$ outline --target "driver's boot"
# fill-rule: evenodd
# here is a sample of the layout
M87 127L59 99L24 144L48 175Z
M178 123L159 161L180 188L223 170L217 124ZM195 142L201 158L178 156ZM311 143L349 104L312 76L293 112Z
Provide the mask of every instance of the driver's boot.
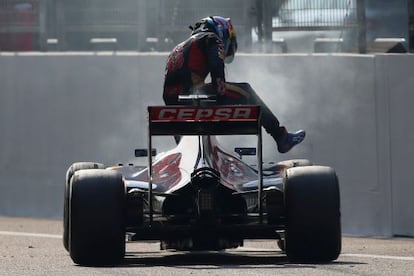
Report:
M286 153L291 150L294 146L300 143L305 139L306 133L304 130L300 130L293 133L287 131L285 127L280 127L279 130L279 134L277 138L275 139L277 144L278 151L281 153Z

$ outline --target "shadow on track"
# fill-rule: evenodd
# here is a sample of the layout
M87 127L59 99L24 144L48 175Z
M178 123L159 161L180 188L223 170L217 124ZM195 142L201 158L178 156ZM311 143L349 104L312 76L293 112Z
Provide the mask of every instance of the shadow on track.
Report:
M267 251L249 252L249 254L245 254L244 252L217 252L204 251L200 252L179 252L153 253L148 254L148 252L143 253L133 252L129 252L126 257L123 265L126 266L207 266L241 266L264 265L284 265L288 263L286 256L281 254L280 252L271 252Z
M210 268L253 268L257 267L264 268L293 268L297 267L304 268L314 268L321 265L327 266L332 265L358 265L364 263L335 262L328 264L301 264L289 263L286 256L279 251L250 251L236 250L234 251L210 252L211 251L193 252L128 252L128 253L121 267L160 266L183 267L194 269L207 266Z

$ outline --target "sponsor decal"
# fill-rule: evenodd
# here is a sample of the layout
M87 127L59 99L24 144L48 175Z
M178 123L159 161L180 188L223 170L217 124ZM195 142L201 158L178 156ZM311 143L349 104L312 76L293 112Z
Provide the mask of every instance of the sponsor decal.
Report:
M164 106L162 107L150 107L150 117L151 121L156 122L186 121L258 121L258 106L227 106L205 107L195 107L173 106Z

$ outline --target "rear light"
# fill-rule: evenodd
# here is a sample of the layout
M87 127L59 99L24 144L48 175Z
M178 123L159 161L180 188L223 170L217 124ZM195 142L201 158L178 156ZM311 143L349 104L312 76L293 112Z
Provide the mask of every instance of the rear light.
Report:
M197 196L196 200L198 207L198 213L200 216L211 215L215 208L215 192L217 188L220 183L220 177L219 173L215 170L211 168L207 167L203 167L195 170L191 175L191 183L197 192Z
M213 192L208 190L206 190L200 189L198 195L198 204L199 214L201 215L207 212L209 212L213 211L214 207L214 199Z

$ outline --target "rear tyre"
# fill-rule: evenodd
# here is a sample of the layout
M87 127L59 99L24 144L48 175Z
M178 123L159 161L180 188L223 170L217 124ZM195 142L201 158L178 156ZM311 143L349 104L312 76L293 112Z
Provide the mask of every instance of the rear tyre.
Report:
M286 218L285 249L288 259L293 262L304 262L321 263L333 261L338 258L341 250L340 198L338 180L335 172L332 168L319 166L309 166L307 167L297 167L286 170L284 177L284 187Z
M118 172L110 170L82 170L74 173L71 180L69 200L69 252L72 259L75 263L82 265L112 265L120 263L123 259L125 252L126 189L121 174Z
M104 165L100 163L90 162L76 162L71 165L68 169L66 175L65 187L64 198L64 205L63 228L63 243L66 250L69 251L68 240L68 229L69 225L68 220L69 220L68 215L69 197L70 185L70 181L73 175L76 171L88 169L103 169Z

